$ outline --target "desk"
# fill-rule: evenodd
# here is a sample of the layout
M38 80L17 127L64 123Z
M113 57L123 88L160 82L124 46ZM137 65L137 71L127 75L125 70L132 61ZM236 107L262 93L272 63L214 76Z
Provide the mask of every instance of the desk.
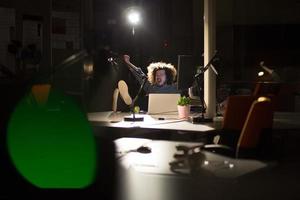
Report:
M189 175L193 174L195 176L199 175L204 176L202 175L224 178L236 178L257 170L266 167L266 163L260 161L247 159L235 159L205 151L202 152L200 149L191 155L185 160L188 162L176 170L171 170L170 165L171 162L176 160L173 156L177 153L176 146L184 146L189 148L202 146L204 143L194 142L166 141L135 138L121 138L116 140L115 139L116 151L116 155L123 167L128 169L131 168L137 171L144 173L171 175L178 174L185 175ZM146 146L151 149L151 153L139 153L134 150L141 146ZM192 160L193 160L194 169L191 169L191 163L187 163Z
M136 116L144 116L144 122L127 122L123 121L124 116L128 116L130 113L118 113L120 112L114 113L110 111L106 112L88 113L88 119L92 125L96 126L100 126L120 128L135 128L152 129L156 129L186 131L193 131L204 132L211 131L216 129L213 123L201 124L193 124L185 120L176 119L172 119L158 120L151 116L146 114Z
M197 145L200 143L192 143L168 141L154 141L150 139L142 139L128 146L121 140L116 140L117 151L117 155L119 163L119 169L118 184L120 187L117 192L118 200L155 200L208 199L273 199L300 199L299 172L300 162L288 162L274 166L274 163L269 163L253 160L232 160L231 158L215 155L208 152L203 152L211 167L207 169L203 162L192 174L189 168L183 168L180 174L172 172L169 167L169 162L173 160L174 148L177 144L192 145ZM164 126L161 124L154 124L145 126L146 117L144 122L130 122L125 126L121 121L114 123L114 121L123 120L122 116L127 115L123 113L119 113L111 116L112 112L102 112L100 113L91 113L87 116L93 125L100 128L112 128L112 130L120 128L117 132L131 131L129 136L134 137L132 133L136 128L138 133L144 130L150 130L152 135L152 131L155 127L159 130L158 126ZM281 129L286 133L285 129L300 129L300 113L275 113L274 118L274 129ZM141 145L146 145L152 148L152 154L141 154L136 152L132 152L124 155L122 153L136 148ZM205 127L215 129L214 123L202 125ZM205 131L197 130L200 135L211 131ZM234 164L234 169L229 167L229 163ZM293 160L300 157L294 154ZM157 123L169 122L167 121L157 121ZM182 130L187 130L182 127L178 127ZM199 125L189 124L193 127ZM119 134L116 138L121 138Z
M124 122L123 117L129 115L129 113L114 113L111 111L106 112L102 112L88 113L88 119L92 125L97 126L115 127L124 128L140 127L141 128L165 129L172 130L192 131L196 131L203 132L210 131L222 128L222 122L215 122L199 124L193 124L183 120L174 119L166 120L158 120L148 115L143 115L145 118L144 122ZM300 130L300 112L275 112L273 122L273 129L277 130L290 129L295 129Z
M92 125L96 136L101 135L114 139L127 136L130 137L140 137L153 139L176 140L193 141L195 140L204 142L211 141L216 133L215 130L221 130L222 126L222 121L199 124L193 124L184 120L172 119L158 120L148 115L144 115L144 122L127 122L123 121L124 116L130 115L127 113L123 113L119 112L115 113L110 111L108 112L103 112L89 113L88 118ZM283 142L282 139L287 137L290 133L299 132L300 128L300 113L294 112L275 112L273 122L273 134Z
M189 122L184 120L174 119L158 120L151 116L145 114L141 116L145 117L143 122L127 122L123 121L124 116L128 116L130 113L123 113L119 112L115 113L111 111L106 112L102 112L88 113L88 119L94 127L100 127L126 128L132 128L164 130L183 131L198 132L203 134L215 130L220 130L222 127L222 122L214 122L199 124L193 124ZM274 131L295 130L300 130L300 112L274 112L273 127Z
M101 136L108 137L114 139L127 136L130 137L140 137L154 139L162 139L167 140L171 139L176 140L200 140L204 142L207 141L207 135L213 136L213 131L216 130L213 123L203 124L193 124L185 120L173 119L158 120L154 118L149 115L141 115L145 118L143 122L127 122L123 121L124 116L130 115L127 113L99 112L97 113L89 113L88 118L92 125L96 136Z
M140 199L147 200L161 200L198 199L233 199L232 197L240 197L235 199L241 199L243 193L237 193L238 189L246 188L244 180L254 176L251 175L272 167L276 164L272 162L268 163L256 160L242 159L235 159L207 152L200 152L200 159L191 158L195 161L193 166L195 166L193 171L187 166L181 168L181 173L171 172L169 163L174 160L173 154L178 153L175 146L180 145L190 146L201 145L201 143L189 142L161 141L157 141L145 139L131 138L121 138L115 141L117 149L117 155L120 171L121 172L119 177L120 185L118 196L118 200L136 200ZM130 151L142 145L146 145L152 148L152 152L148 154L144 154ZM122 155L123 152L129 152Z

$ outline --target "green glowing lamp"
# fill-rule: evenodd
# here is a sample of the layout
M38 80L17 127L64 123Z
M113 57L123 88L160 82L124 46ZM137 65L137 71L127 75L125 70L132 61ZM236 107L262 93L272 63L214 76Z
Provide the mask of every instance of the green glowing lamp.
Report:
M36 187L44 189L52 189L56 188L65 189L75 189L88 187L94 180L96 172L96 147L91 127L88 122L85 115L73 101L59 92L47 87L41 86L41 88L35 88L19 102L11 116L8 127L7 146L10 157L16 168L22 176Z

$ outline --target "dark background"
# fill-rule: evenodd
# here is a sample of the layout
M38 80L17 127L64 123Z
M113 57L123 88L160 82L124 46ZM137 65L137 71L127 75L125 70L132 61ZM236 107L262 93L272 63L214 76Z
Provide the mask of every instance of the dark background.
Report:
M6 9L13 9L15 14L14 34L7 35L8 31L2 31L2 36L8 38L6 42L1 42L3 53L0 62L14 72L19 60L13 65L7 61L6 49L9 41L14 40L19 41L22 45L24 38L24 31L23 22L27 19L39 21L42 25L42 34L40 50L42 54L39 64L40 73L49 74L53 85L74 96L79 102L83 102L89 111L110 110L111 94L118 80L123 79L127 80L132 97L136 93L138 85L122 62L118 62L119 66L112 68L107 61L107 57L128 54L132 57L132 62L146 71L146 66L153 61L163 61L173 63L177 68L178 60L178 55L191 55L193 66L185 66L188 71L196 71L197 66L203 65L203 1L195 0L184 1L178 0L86 0L51 0L45 1L29 0L25 1L15 0L1 0L0 7ZM220 59L216 67L220 74L217 78L217 88L227 84L239 83L239 87L247 86L257 80L257 72L260 71L259 62L265 60L265 65L276 70L284 82L294 83L299 81L299 69L300 41L299 37L300 27L300 16L299 12L300 4L299 0L275 1L226 0L216 3L216 46ZM94 77L87 81L82 79L82 59L63 67L53 73L55 67L65 59L83 49L88 50L94 59L95 69ZM135 35L132 35L132 28L126 20L125 11L130 6L140 7L142 14L142 24L135 28ZM5 26L5 17L0 28L4 30L12 28ZM25 74L21 74L19 78L24 78ZM8 79L2 74L1 79ZM106 100L106 103L98 104ZM30 79L31 75L25 77Z

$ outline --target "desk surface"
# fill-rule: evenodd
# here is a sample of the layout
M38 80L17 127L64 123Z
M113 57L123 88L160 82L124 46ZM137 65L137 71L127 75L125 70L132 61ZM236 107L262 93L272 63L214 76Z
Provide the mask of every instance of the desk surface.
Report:
M194 176L203 175L224 178L235 178L257 170L267 167L266 163L257 160L243 159L235 159L205 151L201 151L200 148L204 143L190 142L168 141L155 140L136 138L122 138L115 140L117 157L124 168L130 168L142 173L161 174L165 175L184 174L188 175L193 174ZM191 148L187 156L177 159L173 158L175 154L181 154L184 152L176 149L177 146L182 146L186 148ZM141 146L146 146L151 149L151 153L142 153L136 152L136 149ZM171 169L170 164L180 163L177 161L185 161Z
M253 174L273 167L275 163L273 162L268 163L256 160L242 159L235 159L207 152L201 152L197 154L179 168L181 174L170 169L170 163L174 161L173 155L179 152L175 149L177 145L191 146L202 145L200 143L165 141L143 139L131 138L121 138L115 141L117 149L117 156L120 169L120 177L119 175L120 186L118 194L118 200L137 200L139 199L148 200L154 199L159 200L211 199L233 199L231 192L234 187L238 192L243 182L238 182L238 180L251 180ZM148 154L144 154L132 151L142 145L146 145L152 148L152 152ZM240 199L244 195L241 193L239 197L234 199ZM194 171L191 170L191 165L193 165Z
M216 129L213 123L203 124L193 124L187 121L174 118L167 118L163 120L159 120L152 116L144 114L145 115L136 115L139 116L144 116L144 122L127 122L123 121L124 117L129 115L129 113L116 113L109 111L110 112L105 112L89 113L88 116L89 121L95 126L115 127L118 128L132 128L155 129L163 129L170 130L187 131L191 131L204 132L211 131Z
M124 113L108 111L109 112L102 112L88 113L88 120L95 126L115 127L122 128L131 128L162 129L174 130L185 131L190 131L205 132L223 128L222 127L222 122L215 122L199 124L193 124L189 122L184 120L180 120L175 118L162 120L158 120L154 117L149 115L142 115L144 118L144 122L124 122L123 119L124 117L129 115L129 113ZM273 122L273 129L277 130L294 129L300 129L300 112L275 112Z

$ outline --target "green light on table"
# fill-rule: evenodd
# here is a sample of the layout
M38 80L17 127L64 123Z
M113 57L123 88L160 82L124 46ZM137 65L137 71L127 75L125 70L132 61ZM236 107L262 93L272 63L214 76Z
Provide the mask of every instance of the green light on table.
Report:
M47 103L41 105L37 103L32 93L26 96L20 101L11 117L8 128L7 145L10 156L16 168L24 178L34 185L40 188L82 188L91 184L95 178L96 162L96 149L91 127L90 127L85 115L72 100L51 89Z

